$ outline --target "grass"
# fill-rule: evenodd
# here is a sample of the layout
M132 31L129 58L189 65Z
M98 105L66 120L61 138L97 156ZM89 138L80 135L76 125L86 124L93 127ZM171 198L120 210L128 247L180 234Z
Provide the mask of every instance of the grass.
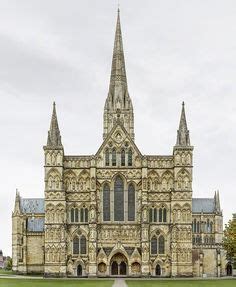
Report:
M10 270L0 269L0 275L8 275L13 274L12 270Z
M22 279L12 278L8 279L4 278L0 278L0 286L3 287L63 287L61 286L72 287L111 287L115 281L111 280L76 280L50 279Z
M229 279L225 280L221 279L223 280L145 280L147 281L141 280L126 280L128 287L173 287L171 286L178 287L235 287L236 285L236 280L232 279L232 280Z

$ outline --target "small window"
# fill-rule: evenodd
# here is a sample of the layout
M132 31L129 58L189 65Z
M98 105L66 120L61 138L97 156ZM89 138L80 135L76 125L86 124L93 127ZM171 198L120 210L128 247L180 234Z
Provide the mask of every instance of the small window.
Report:
M114 148L112 151L112 166L116 166L116 151Z
M167 222L167 212L165 207L163 210L163 222Z
M160 208L159 211L159 222L162 222L163 218L162 217L162 208Z
M129 149L128 154L128 166L132 166L132 151L133 150Z
M156 236L153 236L151 240L151 254L156 255L157 253L157 240Z
M153 210L154 213L153 218L153 222L157 222L157 210L155 207Z
M74 208L72 208L71 211L71 221L73 224L74 220Z
M158 248L159 250L159 254L164 254L165 252L165 241L163 236L161 236L163 235L159 236L159 244Z
M125 151L123 148L121 151L121 166L125 166Z
M85 222L88 222L88 210L89 209L85 208Z
M86 254L86 239L84 235L82 235L80 239L81 250L80 251L81 254Z
M110 150L106 149L105 154L105 165L108 166L109 166L109 151Z
M79 221L78 214L78 208L75 208L75 222L78 222Z
M73 254L79 254L79 248L80 244L79 239L78 237L75 237L73 241Z
M84 210L85 209L81 208L80 213L80 222L84 222Z

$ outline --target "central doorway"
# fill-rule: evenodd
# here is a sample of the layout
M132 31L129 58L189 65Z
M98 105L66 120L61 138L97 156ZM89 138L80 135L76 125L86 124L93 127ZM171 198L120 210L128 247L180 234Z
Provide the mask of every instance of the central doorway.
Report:
M111 275L116 276L126 276L128 272L127 271L128 264L127 262L127 258L121 253L117 253L112 257L110 263L111 261Z
M82 267L80 263L77 267L77 277L81 277L82 275Z

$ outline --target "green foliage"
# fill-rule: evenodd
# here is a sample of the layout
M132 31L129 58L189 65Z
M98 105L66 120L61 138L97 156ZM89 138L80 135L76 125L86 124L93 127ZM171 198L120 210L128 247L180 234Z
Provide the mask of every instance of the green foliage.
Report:
M6 270L12 270L12 258L9 258L7 261Z
M224 249L226 250L227 254L227 256L229 259L234 258L235 261L236 259L236 219L232 219L234 220L230 220L226 226L225 224L224 236L223 241Z

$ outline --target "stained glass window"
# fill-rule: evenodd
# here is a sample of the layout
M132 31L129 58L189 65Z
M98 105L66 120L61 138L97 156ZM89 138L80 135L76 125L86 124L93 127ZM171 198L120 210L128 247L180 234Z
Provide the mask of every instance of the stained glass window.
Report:
M161 234L161 236L159 236L159 241L158 239L159 243L158 250L159 248L159 254L164 254L165 252L165 243L164 238Z
M86 254L86 239L84 235L83 234L80 238L80 249L81 247L80 252L82 254Z

